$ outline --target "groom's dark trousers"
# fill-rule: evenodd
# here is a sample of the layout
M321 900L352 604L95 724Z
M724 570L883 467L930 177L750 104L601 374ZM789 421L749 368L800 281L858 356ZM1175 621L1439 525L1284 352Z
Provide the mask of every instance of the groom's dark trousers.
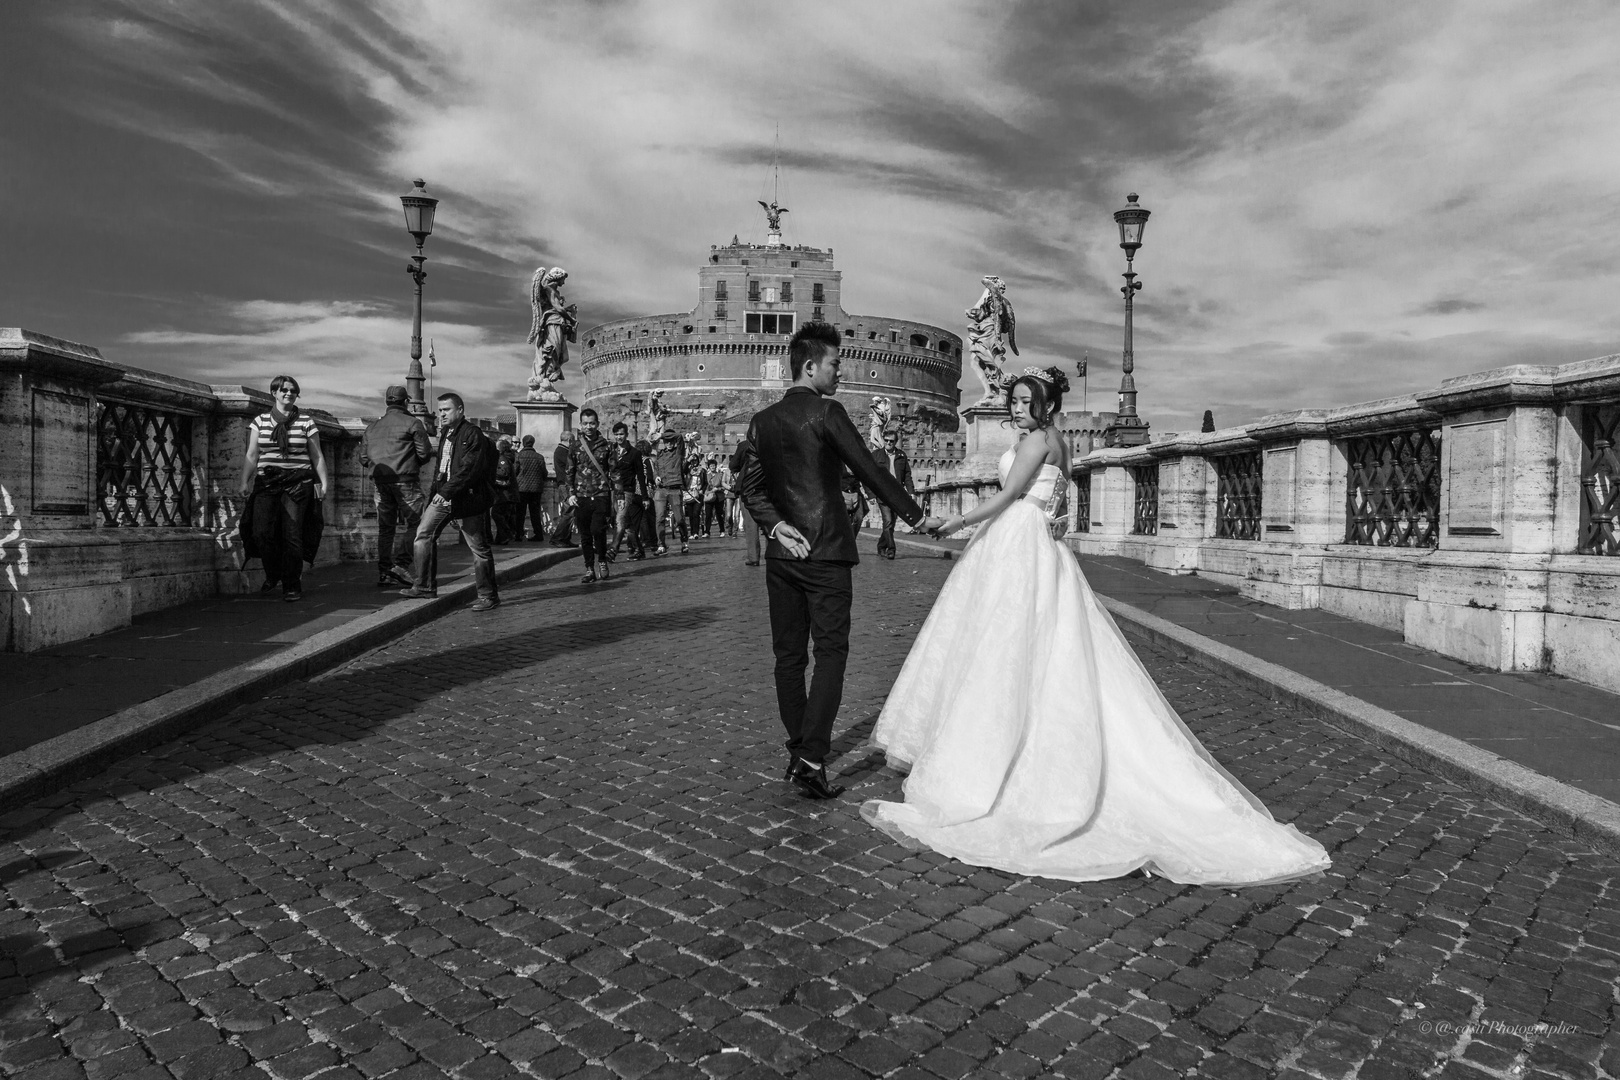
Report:
M852 576L849 565L776 558L766 560L766 578L775 662L775 685L780 714L788 736L787 749L795 756L811 762L822 762L830 749L831 735L841 699L849 646ZM808 695L806 689L807 647L813 641L815 664Z
M750 426L738 484L747 509L769 539L765 552L778 703L791 754L814 765L824 762L841 697L849 640L852 568L859 560L854 527L843 504L841 476L845 467L914 528L925 516L892 475L879 468L841 405L803 385L791 387L781 400L755 414ZM810 543L809 558L796 560L776 538L775 529L783 522L792 524ZM804 682L810 642L815 645L815 666L808 694Z

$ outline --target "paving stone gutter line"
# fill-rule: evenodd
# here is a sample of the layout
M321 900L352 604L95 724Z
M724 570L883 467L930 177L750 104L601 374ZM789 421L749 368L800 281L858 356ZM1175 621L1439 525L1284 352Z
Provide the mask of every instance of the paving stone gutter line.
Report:
M477 597L476 584L469 574L463 583L441 586L435 599L403 600L312 636L299 643L220 672L32 746L0 758L0 811L16 808L102 770L116 760L158 745L261 697L286 684L318 675L435 619L464 608ZM569 548L522 554L496 566L497 583L507 584L579 556L580 548Z
M1521 812L1546 825L1572 835L1611 855L1620 855L1620 806L1454 737L1433 730L1277 664L1258 658L1114 598L1097 596L1125 633L1153 641L1190 661L1376 745L1399 758ZM949 560L961 552L939 544L896 536L896 543L927 550Z

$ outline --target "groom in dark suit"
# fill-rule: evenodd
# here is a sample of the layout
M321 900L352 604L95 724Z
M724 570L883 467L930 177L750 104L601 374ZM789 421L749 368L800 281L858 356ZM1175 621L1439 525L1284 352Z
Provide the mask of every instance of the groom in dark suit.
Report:
M747 437L753 451L744 464L738 485L748 511L770 538L766 550L767 586L775 660L775 685L790 756L787 777L813 798L833 798L844 790L828 783L824 763L842 693L849 638L853 566L859 561L855 529L844 506L839 474L844 467L914 529L937 529L941 520L927 517L892 474L879 467L842 406L833 400L840 377L840 332L826 323L806 323L791 339L788 355L794 383L781 400L754 415ZM804 683L811 639L815 648L815 668L808 694Z

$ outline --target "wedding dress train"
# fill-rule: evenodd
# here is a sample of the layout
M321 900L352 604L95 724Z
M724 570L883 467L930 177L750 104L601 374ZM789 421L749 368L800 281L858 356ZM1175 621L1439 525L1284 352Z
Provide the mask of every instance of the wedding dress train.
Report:
M907 846L925 847L968 863L1029 875L1078 881L1112 879L1142 868L1181 883L1240 885L1282 881L1324 870L1331 864L1321 844L1272 818L1264 806L1210 756L1175 713L1091 590L1071 553L1052 534L1063 474L1047 463L1022 498L981 528L946 581L881 712L872 739L893 766L908 769L904 803L869 801L860 808L866 819ZM999 463L1004 484L1015 452L1009 449Z

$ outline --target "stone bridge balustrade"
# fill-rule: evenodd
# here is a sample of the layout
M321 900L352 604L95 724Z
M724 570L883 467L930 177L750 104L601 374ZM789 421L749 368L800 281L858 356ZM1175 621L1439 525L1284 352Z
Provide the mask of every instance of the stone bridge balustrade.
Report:
M256 590L262 578L257 564L246 570L237 531L243 501L238 488L251 418L272 405L268 392L237 386L214 386L108 362L89 346L15 328L0 328L0 619L6 651L33 651L126 626L135 615L207 596ZM375 556L375 519L369 475L359 467L359 440L366 422L309 410L320 428L331 484L322 503L327 527L315 565Z
M1167 573L1200 574L1235 585L1246 596L1287 608L1317 607L1404 633L1407 642L1492 669L1549 671L1620 691L1620 569L1620 355L1555 366L1517 366L1453 378L1424 393L1343 407L1268 416L1246 426L1207 433L1167 434L1142 447L1094 450L1075 459L1071 506L1090 505L1085 522L1072 518L1067 543L1081 553L1130 557ZM927 490L935 513L965 513L995 491L992 449L970 446L959 468L941 471Z

